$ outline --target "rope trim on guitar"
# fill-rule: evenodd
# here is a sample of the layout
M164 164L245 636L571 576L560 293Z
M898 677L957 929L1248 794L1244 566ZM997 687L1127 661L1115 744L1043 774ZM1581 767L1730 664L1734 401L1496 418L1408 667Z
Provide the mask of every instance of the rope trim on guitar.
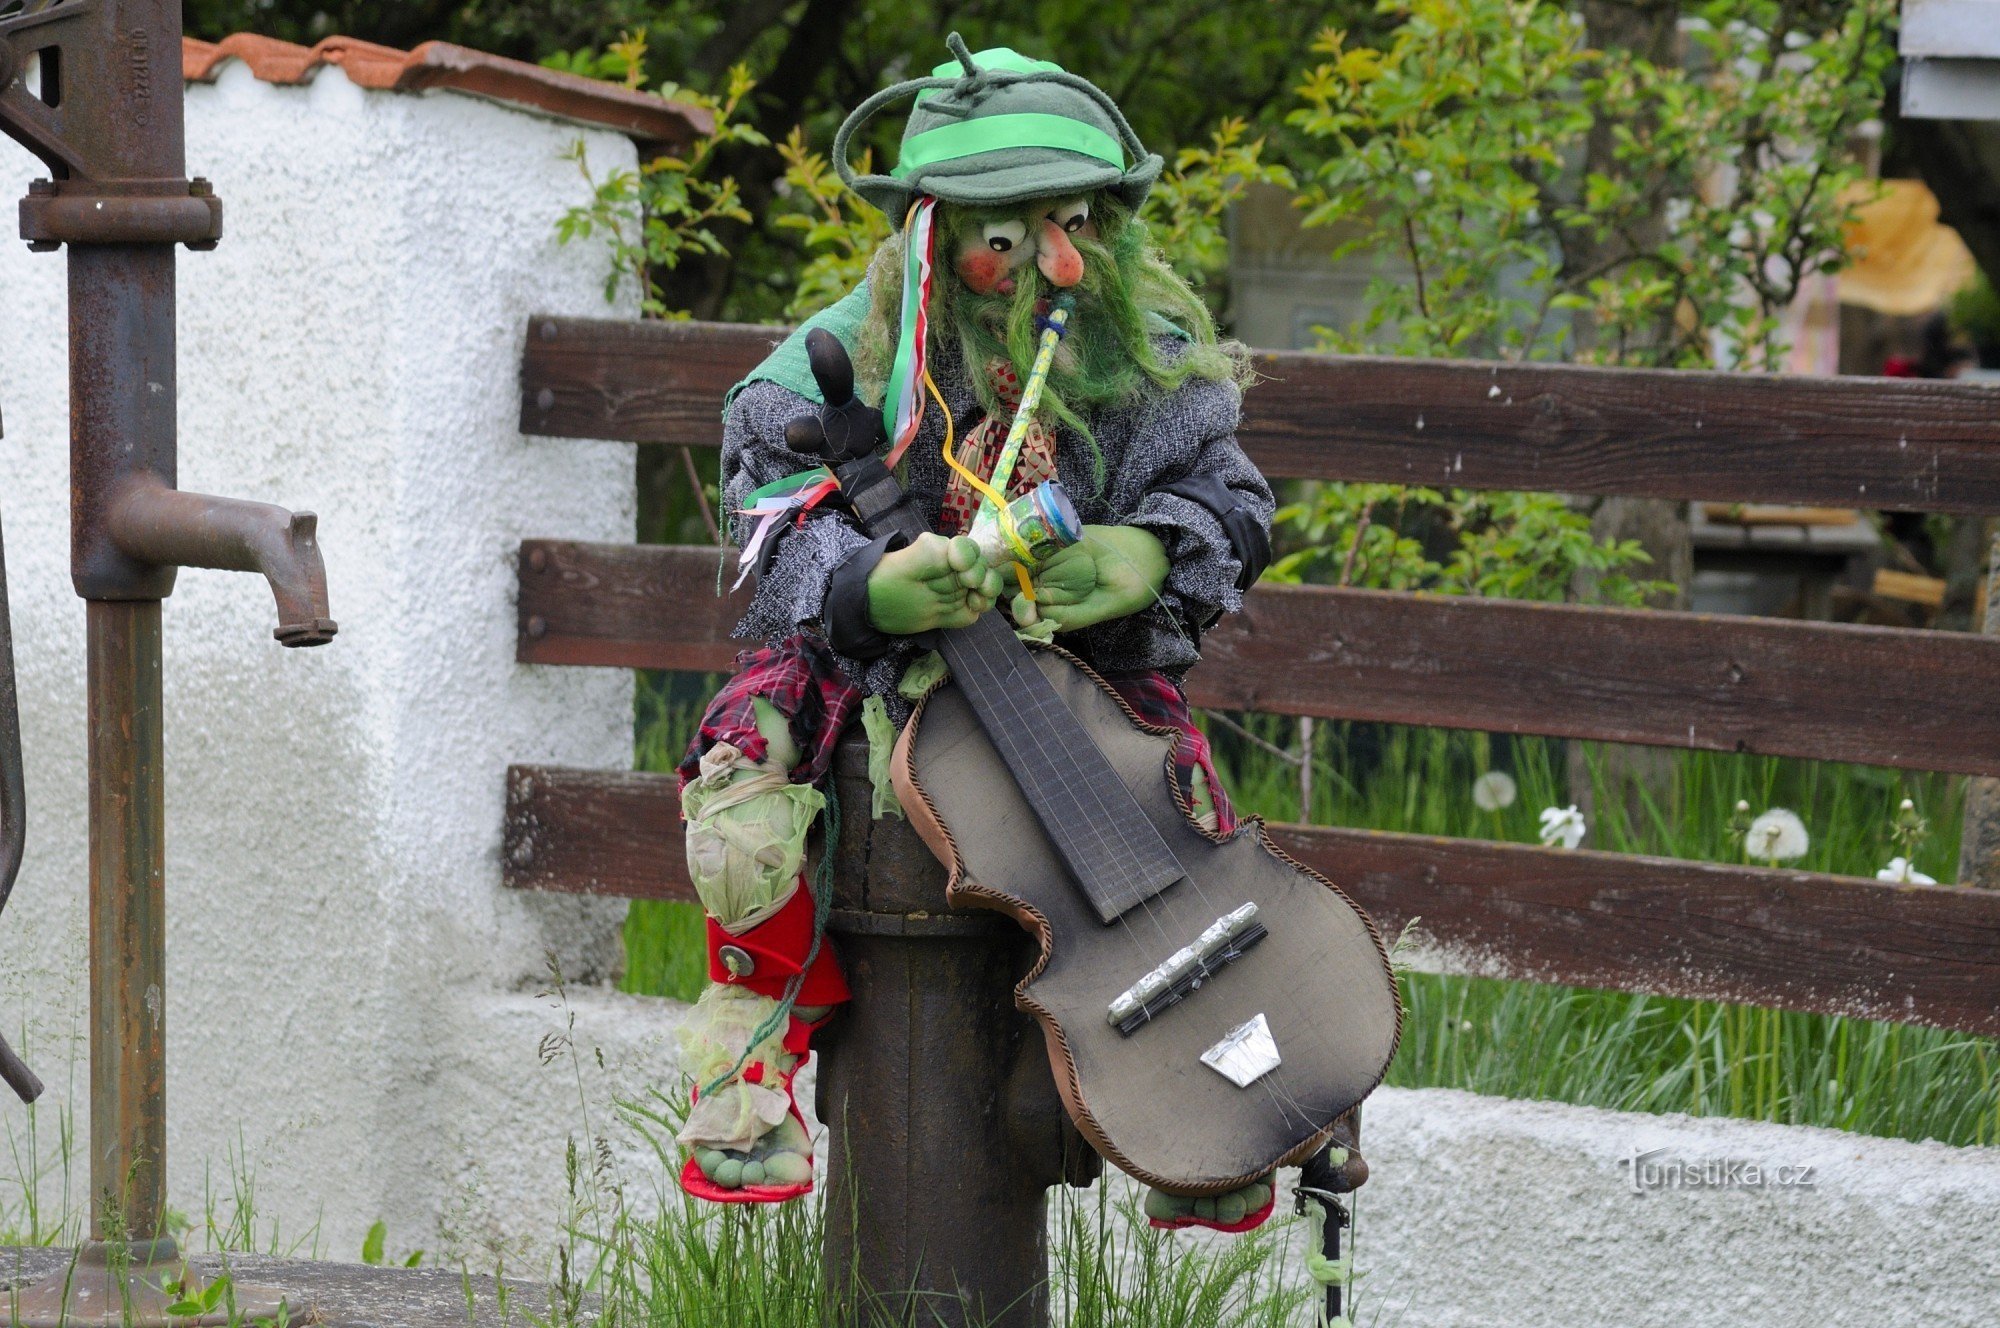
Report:
M1032 968L1015 986L1015 1006L1041 1026L1057 1090L1078 1130L1094 1150L1139 1182L1179 1194L1202 1197L1224 1194L1259 1179L1277 1167L1296 1166L1325 1147L1348 1112L1341 1113L1311 1137L1241 1175L1189 1186L1184 1179L1163 1176L1138 1165L1112 1143L1086 1105L1069 1042L1053 1013L1029 995L1029 986L1044 973L1052 956L1052 927L1040 911L1015 897L982 887L968 878L957 842L912 769L909 748L931 698L950 680L948 674L932 684L916 702L896 747L893 775L912 825L949 869L945 895L950 906L982 908L1011 917L1035 938L1037 954ZM1339 896L1358 916L1387 965L1388 949L1374 920L1329 878L1291 857L1268 835L1262 816L1244 815L1229 835L1202 829L1174 774L1175 753L1185 736L1178 729L1149 723L1091 667L1058 645L1028 641L1031 650L1052 652L1064 658L1112 700L1138 730L1168 739L1169 745L1161 768L1172 800L1194 832L1220 845L1254 833L1266 852ZM1357 1104L1380 1086L1401 1037L1404 1012L1398 995L1389 1054L1381 1071L1360 1093Z

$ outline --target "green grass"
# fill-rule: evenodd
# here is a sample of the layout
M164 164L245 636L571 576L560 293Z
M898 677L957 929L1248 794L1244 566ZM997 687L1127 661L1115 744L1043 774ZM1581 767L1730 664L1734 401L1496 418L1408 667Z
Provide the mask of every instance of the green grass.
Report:
M642 1212L616 1208L576 1226L571 1286L603 1296L607 1313L600 1323L625 1325L726 1324L734 1328L819 1328L826 1322L863 1324L868 1328L919 1328L938 1322L925 1299L828 1290L821 1271L826 1211L818 1202L769 1206L706 1205L675 1192ZM1051 1223L1051 1271L1048 1289L1055 1321L1070 1328L1293 1328L1307 1320L1308 1293L1295 1277L1281 1281L1288 1259L1289 1218L1216 1248L1200 1245L1151 1229L1131 1205L1108 1199L1108 1185L1086 1192L1060 1191ZM550 1328L581 1328L583 1316L565 1314L560 1270ZM662 1165L677 1167L669 1136L661 1136L670 1150Z
M1411 973L1402 980L1407 1011L1404 1041L1388 1082L1653 1112L1679 1112L1825 1126L1891 1137L1986 1145L2000 1139L2000 1052L1993 1039L1901 1025L1653 996ZM1899 803L1909 797L1934 831L1915 853L1917 868L1945 882L1954 877L1964 786L1954 777L1828 763L1698 752L1673 752L1670 806L1643 799L1635 816L1605 790L1601 747L1579 743L1597 809L1585 846L1687 859L1742 861L1728 831L1739 799L1756 812L1783 806L1802 816L1812 840L1800 868L1869 877L1897 853L1890 830ZM1436 730L1321 724L1315 736L1314 823L1535 843L1540 809L1571 803L1565 743ZM1225 779L1240 809L1284 820L1301 819L1297 768L1220 725L1211 725ZM1520 789L1514 805L1496 814L1479 810L1470 795L1473 780L1496 765L1511 771ZM1297 749L1297 724L1269 716L1229 716L1268 743Z
M924 1297L870 1295L851 1270L838 1291L827 1286L822 1265L827 1213L823 1204L723 1205L694 1201L671 1184L683 1157L674 1137L684 1119L685 1099L678 1091L654 1089L644 1099L619 1102L618 1116L654 1155L642 1183L654 1187L642 1203L592 1117L579 1069L598 1053L565 1040L551 1070L575 1077L578 1135L568 1144L567 1201L546 1306L529 1306L530 1321L548 1328L649 1328L653 1325L728 1325L732 1328L820 1328L830 1322L874 1328L920 1328L943 1321ZM1113 1200L1110 1185L1098 1184L1085 1194L1058 1187L1050 1230L1051 1268L1048 1290L1056 1321L1068 1328L1290 1328L1306 1320L1311 1291L1283 1278L1294 1219L1283 1219L1217 1250L1150 1229L1132 1200ZM553 989L566 1006L568 997L558 979Z
M1567 750L1580 749L1593 786L1596 813L1583 847L1709 861L1743 861L1728 833L1738 800L1748 802L1753 814L1778 806L1798 812L1812 835L1808 854L1788 867L1870 877L1896 853L1889 832L1899 801L1909 797L1933 829L1916 854L1916 867L1943 882L1955 879L1963 785L1957 777L1814 761L1676 750L1666 753L1674 773L1666 805L1646 797L1635 816L1606 791L1603 745L1426 729L1322 722L1315 732L1315 777L1310 817L1301 817L1297 769L1220 725L1209 725L1224 779L1239 809L1278 820L1536 843L1540 810L1580 801L1569 785ZM1520 785L1516 803L1497 814L1481 811L1471 799L1474 779L1494 767L1509 771ZM1230 715L1223 718L1288 751L1297 748L1297 723L1280 717Z
M1883 1136L1971 1144L2000 1143L2000 1049L1995 1040L1889 1023L1771 1011L1753 1007L1466 977L1411 974L1402 979L1407 1010L1404 1041L1388 1082L1652 1112L1682 1112L1832 1127ZM1533 843L1542 807L1569 805L1568 749L1576 745L1599 797L1585 847L1699 860L1741 861L1728 830L1738 802L1797 811L1812 834L1809 852L1793 867L1869 877L1896 854L1890 820L1907 796L1932 828L1914 856L1918 869L1944 882L1955 877L1964 784L1954 777L1830 763L1698 752L1672 752L1671 794L1628 813L1619 799L1602 796L1603 752L1596 746L1428 729L1322 723L1316 728L1310 817L1314 823ZM702 983L702 919L692 905L636 904L627 925L627 990L691 999ZM1209 724L1220 767L1238 809L1288 821L1301 819L1298 768L1220 724ZM654 674L640 679L638 747L641 769L670 770L718 679ZM1520 785L1516 803L1497 814L1478 810L1470 794L1477 775L1498 766ZM1224 716L1276 748L1297 750L1298 726L1280 716Z

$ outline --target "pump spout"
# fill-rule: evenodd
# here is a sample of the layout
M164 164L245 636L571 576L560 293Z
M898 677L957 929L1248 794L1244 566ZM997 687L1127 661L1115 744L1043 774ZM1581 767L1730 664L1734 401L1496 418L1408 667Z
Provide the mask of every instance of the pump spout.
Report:
M324 566L316 540L316 516L309 512L292 512L274 505L179 491L148 474L128 480L107 514L112 543L130 558L155 565L200 567L260 573L268 579L280 618L274 637L287 648L323 645L335 636L338 625L330 618Z

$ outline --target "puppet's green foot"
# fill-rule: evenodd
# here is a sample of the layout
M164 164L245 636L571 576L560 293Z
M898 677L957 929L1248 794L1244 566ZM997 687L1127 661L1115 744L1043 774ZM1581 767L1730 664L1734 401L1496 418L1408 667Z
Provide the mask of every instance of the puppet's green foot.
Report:
M1265 1210L1271 1203L1273 1196L1272 1177L1267 1177L1221 1195L1199 1198L1169 1194L1163 1190L1149 1188L1144 1204L1145 1215L1157 1223L1169 1225L1201 1225L1230 1228Z
M763 1185L796 1185L811 1181L813 1173L811 1144L804 1128L797 1120L788 1117L746 1151L699 1147L692 1153L697 1165L705 1177L721 1188L732 1189Z

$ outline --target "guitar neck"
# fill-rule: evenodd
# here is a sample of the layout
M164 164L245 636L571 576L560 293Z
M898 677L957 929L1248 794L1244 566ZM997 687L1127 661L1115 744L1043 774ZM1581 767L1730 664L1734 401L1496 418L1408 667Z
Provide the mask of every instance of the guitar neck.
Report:
M1184 877L1184 869L1105 757L1083 730L1011 627L998 614L988 613L969 626L941 634L939 650L992 745L1002 757L1041 826L1100 919L1107 924ZM877 457L841 467L842 489L867 528L876 535L899 534L913 541L928 528Z

